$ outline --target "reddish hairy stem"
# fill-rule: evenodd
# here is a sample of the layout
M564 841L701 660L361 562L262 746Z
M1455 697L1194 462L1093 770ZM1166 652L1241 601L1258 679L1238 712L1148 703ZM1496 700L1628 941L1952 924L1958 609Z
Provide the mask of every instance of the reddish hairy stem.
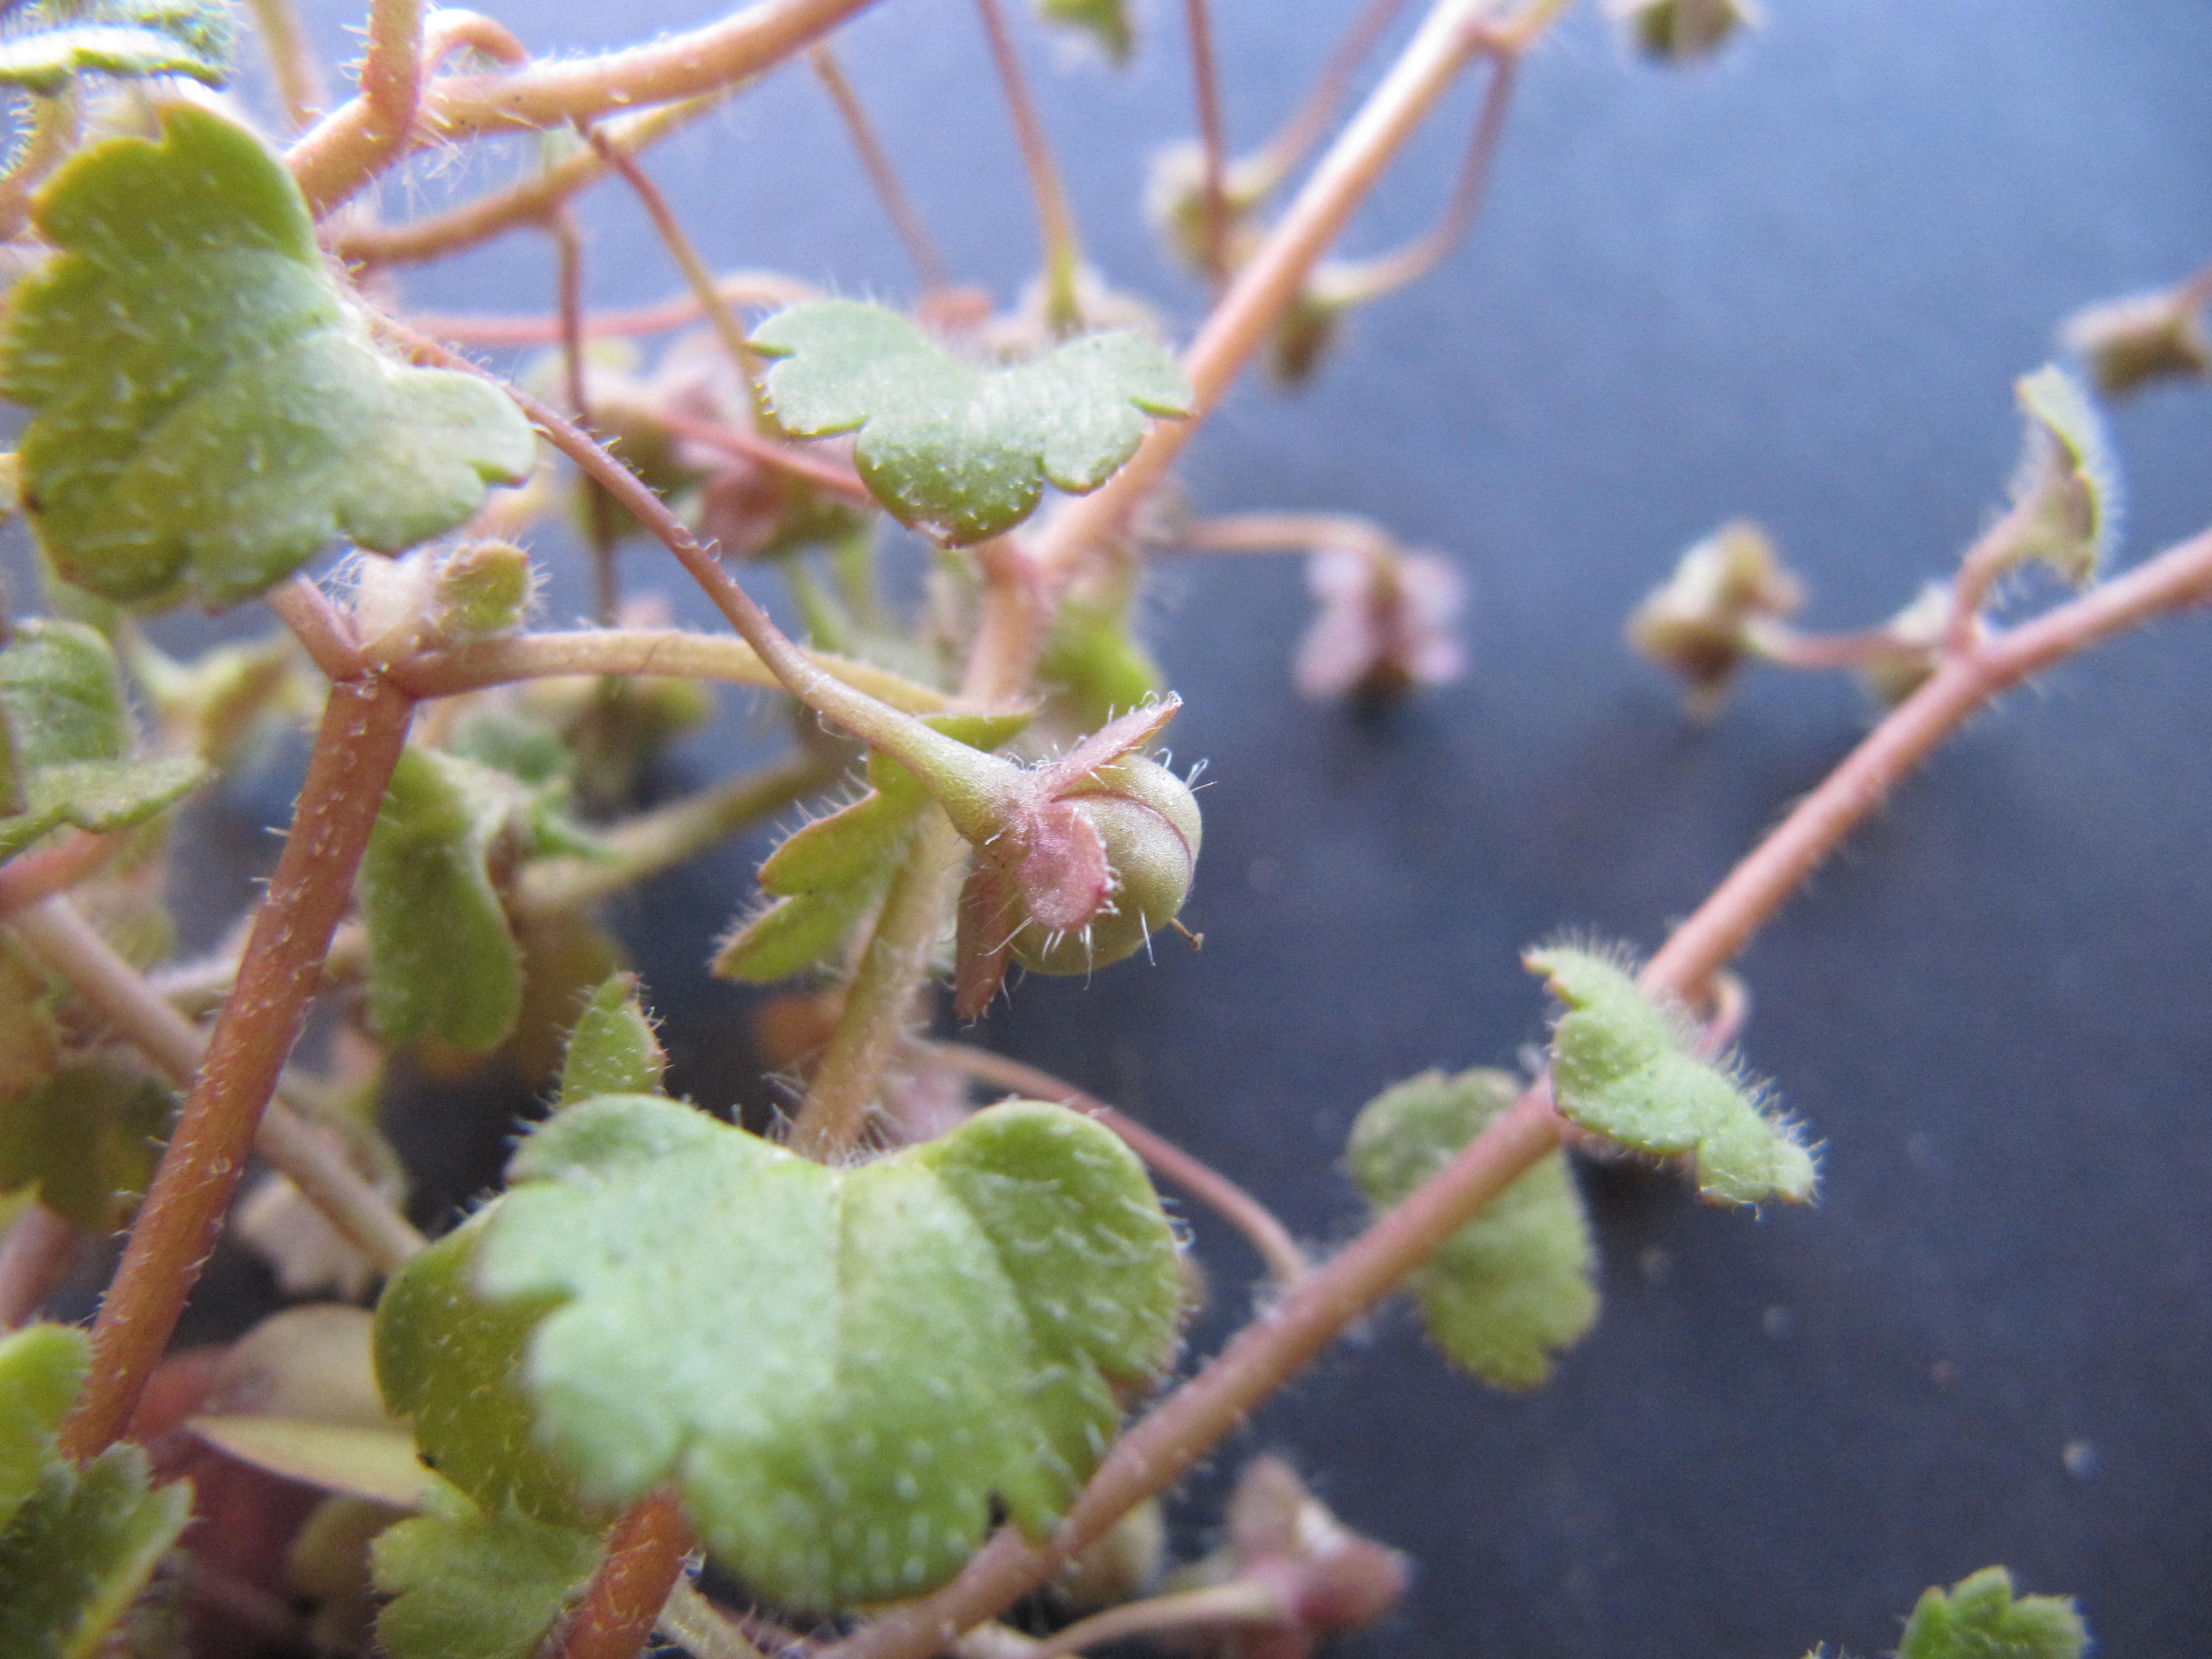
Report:
M696 29L595 57L541 62L506 73L439 79L422 90L416 126L447 141L483 131L543 128L728 88L796 52L871 0L767 0ZM295 145L288 161L318 217L345 200L374 177L384 160L378 151L375 117L364 99L356 98L321 122Z
M651 1635L661 1608L682 1573L696 1540L674 1497L664 1491L649 1495L624 1513L609 1535L605 1553L557 1649L558 1659L634 1659Z
M423 80L422 0L372 0L366 50L360 73L360 104L365 106L366 118L357 163L371 177L404 156L412 146Z
M389 681L373 676L332 684L288 839L246 943L236 987L216 1023L208 1050L94 1326L94 1358L85 1392L63 1428L63 1446L75 1457L94 1455L121 1434L207 1257L315 988L331 935L350 902L353 878L408 731L413 701Z
M1312 1271L1312 1264L1280 1221L1256 1198L1203 1161L1108 1103L1038 1068L1006 1056L965 1044L940 1042L916 1045L922 1051L981 1080L1066 1106L1098 1121L1129 1146L1146 1164L1212 1210L1243 1235L1282 1285L1296 1285Z
M656 410L653 420L678 436L787 472L855 504L872 508L878 504L857 472L793 445L673 411Z
M943 1589L890 1613L820 1655L818 1659L924 1659L1041 1583L1144 1498L1171 1485L1224 1435L1562 1139L1547 1081L1539 1079L1437 1174L1258 1320L1117 1443L1049 1543L1032 1546L1012 1528L1003 1530ZM2121 577L1948 664L1898 708L1723 882L1644 969L1645 989L1691 999L1848 831L1875 808L1940 738L1988 700L2039 671L2161 612L2212 601L2212 531L2205 532Z

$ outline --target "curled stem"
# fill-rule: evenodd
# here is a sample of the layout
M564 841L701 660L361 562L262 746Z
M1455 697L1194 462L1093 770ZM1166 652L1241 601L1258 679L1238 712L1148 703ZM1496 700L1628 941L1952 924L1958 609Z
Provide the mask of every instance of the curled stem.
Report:
M250 933L235 991L216 1020L208 1049L93 1328L94 1358L87 1389L62 1430L64 1448L80 1458L99 1451L122 1433L212 1245L317 981L331 937L350 901L354 875L406 736L414 702L390 681L374 676L333 684L282 854Z
M1069 202L1041 120L1036 108L1000 0L976 0L996 70L1016 132L1039 221L1045 265L1047 321L1057 333L1073 333L1083 325L1077 279L1084 260Z
M1313 1265L1282 1223L1257 1199L1200 1158L1109 1104L1039 1068L984 1049L961 1043L935 1042L915 1045L918 1050L979 1080L1066 1106L1098 1121L1129 1146L1148 1166L1216 1212L1246 1238L1281 1287L1294 1285L1311 1273Z
M832 100L878 197L928 292L944 289L951 283L948 269L927 225L901 182L894 165L830 45L825 40L808 48L808 63Z
M642 45L591 57L539 62L505 73L438 79L422 90L417 125L448 142L479 131L553 127L632 109L726 94L799 51L871 0L765 0L706 25ZM374 118L360 97L328 116L295 145L289 158L295 176L319 217L348 198L375 176Z

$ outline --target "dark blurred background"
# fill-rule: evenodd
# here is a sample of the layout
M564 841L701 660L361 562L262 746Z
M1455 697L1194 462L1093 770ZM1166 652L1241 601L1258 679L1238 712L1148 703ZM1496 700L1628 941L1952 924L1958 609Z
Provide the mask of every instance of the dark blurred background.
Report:
M1545 1015L1518 949L1570 926L1651 946L1868 725L1849 680L1754 672L1710 728L1686 722L1674 687L1624 649L1621 621L1688 542L1730 515L1763 520L1812 586L1811 626L1869 625L1943 572L2000 501L2020 435L2009 388L2080 304L2177 279L2212 258L2212 8L2200 0L1767 0L1768 27L1706 64L1671 71L1633 60L1595 5L1581 6L1528 65L1482 223L1436 277L1358 317L1315 386L1290 397L1248 383L1193 449L1181 477L1196 508L1359 512L1458 561L1472 585L1467 678L1377 717L1297 700L1286 665L1310 608L1294 559L1176 562L1150 590L1151 641L1188 704L1171 734L1180 759L1209 758L1205 858L1188 918L1207 944L1077 981L1029 981L979 1036L1117 1101L1248 1185L1321 1247L1349 1235L1362 1214L1340 1162L1352 1115L1381 1086L1428 1066L1511 1062ZM1584 1170L1605 1257L1602 1321L1540 1395L1508 1398L1452 1374L1396 1306L1289 1389L1196 1478L1177 1509L1185 1549L1201 1547L1236 1466L1261 1449L1288 1455L1352 1524L1412 1553L1419 1575L1400 1613L1348 1651L1590 1659L1885 1650L1920 1589L2002 1561L2031 1589L2076 1593L2109 1655L2190 1652L2212 1622L2212 1154L2204 1129L2212 1069L2212 629L2185 621L2071 663L1976 724L1852 842L1741 960L1755 1000L1746 1051L1827 1146L1822 1204L1762 1218L1700 1209L1681 1182L1623 1169ZM786 69L649 159L708 257L899 301L915 283L818 86ZM1009 303L1036 264L1032 213L973 9L963 0L886 0L837 43L957 273ZM1194 131L1179 5L1149 0L1138 60L1119 74L1021 20L1092 261L1188 331L1204 297L1155 245L1139 206L1146 156ZM617 908L690 1093L763 1106L740 992L703 975L708 936L744 904L757 842L664 879ZM2212 522L2212 395L2159 389L2114 416L2131 495L2124 562ZM1216 19L1232 144L1249 149L1292 106L1353 0L1222 1ZM513 1106L491 1096L405 1111L434 1212L496 1177ZM410 305L542 312L553 297L549 247L532 233L400 279ZM1349 251L1380 250L1424 228L1441 200L1474 102L1467 87L1424 133L1351 232ZM634 304L674 293L678 279L630 199L607 185L582 199L592 303ZM642 9L546 0L495 9L536 50L594 47L712 16L704 0ZM1216 1297L1190 1347L1202 1358L1248 1310L1253 1262L1232 1236L1193 1216ZM739 711L678 753L669 789L775 743L775 729ZM476 161L385 193L386 213L481 186L498 169ZM575 551L544 536L556 623L583 610ZM283 778L216 809L238 830L283 821ZM356 7L313 8L327 62L356 51ZM705 622L672 570L635 552L627 572Z

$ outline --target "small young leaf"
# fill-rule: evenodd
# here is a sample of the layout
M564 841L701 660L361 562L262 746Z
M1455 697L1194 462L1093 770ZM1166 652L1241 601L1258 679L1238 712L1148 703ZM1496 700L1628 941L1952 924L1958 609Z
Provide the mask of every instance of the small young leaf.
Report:
M180 74L216 88L228 81L234 30L230 8L221 0L98 0L89 6L39 5L33 13L41 24L0 41L0 83L50 94L59 91L76 75L93 71L125 78Z
M2122 498L2118 465L2101 417L2078 381L2056 365L2048 364L2016 381L2016 398L2028 423L2026 450L2012 489L2014 503L2032 509L2032 520L2014 550L2014 562L2040 560L2078 586L2091 582L2116 544Z
M1081 30L1091 36L1110 61L1118 67L1127 63L1134 46L1134 32L1130 15L1128 0L1036 0L1038 15L1048 21Z
M1573 1121L1641 1152L1662 1157L1693 1153L1700 1194L1711 1201L1748 1204L1775 1197L1789 1202L1809 1202L1818 1181L1815 1160L1790 1122L1768 1115L1758 1097L1739 1077L1691 1054L1682 1019L1645 994L1616 962L1589 950L1556 946L1528 951L1522 960L1567 1006L1553 1030L1553 1079L1559 1109Z
M170 1088L118 1059L95 1058L65 1066L40 1084L10 1098L0 1098L0 1193L35 1188L46 1206L88 1232L106 1233L119 1225L132 1200L149 1183L179 1103Z
M786 432L805 438L859 430L856 465L872 492L902 522L954 547L975 544L1010 530L1035 509L1046 481L1075 494L1097 489L1127 459L1144 434L1146 416L1188 414L1193 392L1181 369L1163 349L1133 331L1113 331L1067 342L1033 362L1000 369L982 368L956 356L908 319L872 304L831 300L794 306L769 318L754 333L755 347L775 359L764 383L773 415Z
M56 1431L80 1388L89 1360L89 1340L79 1329L33 1324L0 1340L0 1653L20 1659L90 1659L183 1528L191 1510L191 1491L183 1482L149 1491L145 1455L135 1446L114 1447L80 1468L58 1457Z
M1044 1535L1099 1460L1119 1415L1111 1384L1145 1381L1167 1359L1182 1297L1171 1232L1139 1165L1116 1138L1065 1109L1028 1101L990 1108L943 1137L855 1168L829 1169L666 1099L611 1096L563 1109L525 1141L488 1232L477 1279L493 1297L562 1297L532 1337L525 1375L543 1434L598 1498L622 1502L672 1481L712 1553L761 1593L789 1605L826 1609L920 1593L952 1574L982 1540L996 1503L1032 1538Z
M544 1524L516 1512L486 1512L454 1488L438 1483L425 1494L422 1513L379 1534L370 1550L375 1588L395 1598L377 1617L376 1630L380 1650L392 1659L529 1659L568 1604L585 1590L599 1565L603 1546L599 1534Z
M855 926L881 896L902 858L907 842L930 798L907 769L878 751L867 762L868 792L846 805L800 828L774 851L759 871L761 885L775 901L744 924L720 946L713 968L720 975L764 983L796 975L833 960ZM981 750L993 750L1019 732L1027 716L963 714L925 716L927 723Z
M35 411L21 443L25 501L45 552L65 579L115 602L167 603L183 588L217 607L256 594L285 577L340 532L377 551L398 552L463 522L480 507L487 482L518 483L534 464L535 440L516 407L489 384L460 373L406 367L384 358L325 267L306 204L285 167L254 136L204 109L180 104L162 108L161 142L120 137L80 151L40 193L33 218L58 255L12 291L0 344L0 392Z
M1897 1659L2079 1659L2089 1641L2086 1627L2071 1599L2039 1595L2014 1598L2012 1578L2004 1567L1994 1566L1976 1573L1955 1585L1948 1594L1932 1587L1923 1594L1909 1620Z
M600 1094L659 1094L668 1060L638 994L635 975L618 974L610 976L593 993L571 1032L560 1077L558 1103L565 1107Z
M1453 1359L1487 1382L1506 1388L1533 1389L1548 1379L1553 1354L1577 1340L1595 1322L1598 1302L1592 1278L1595 1254L1589 1223L1563 1153L1555 1151L1532 1167L1444 1244L1410 1282L1432 1338ZM1349 1152L1355 1179L1378 1214L1395 1206L1453 1157L1521 1092L1521 1081L1508 1073L1479 1068L1452 1077L1432 1071L1385 1090L1362 1110L1351 1133Z
M57 1458L57 1432L82 1383L88 1364L89 1342L87 1334L76 1328L34 1323L0 1339L0 1534L3 1534Z
M390 1041L406 1043L431 1032L464 1051L482 1053L497 1046L514 1026L523 995L520 954L489 870L492 853L522 803L522 790L507 775L455 757L410 747L402 755L362 859L356 886L369 937L369 1008L376 1029Z
M101 833L143 823L197 786L209 774L200 761L186 757L132 760L132 736L113 654L101 635L82 623L32 618L19 623L0 655L0 736L4 736L9 815L0 817L0 859L14 856L63 823Z
M1711 54L1741 29L1757 25L1760 15L1751 0L1615 0L1613 12L1626 21L1638 51L1657 60L1684 63Z
M552 1297L494 1304L478 1295L473 1285L489 1211L480 1213L414 1257L389 1282L375 1311L374 1360L377 1382L390 1408L414 1418L416 1442L425 1462L494 1513L514 1512L555 1527L584 1525L592 1517L577 1497L574 1482L532 1435L532 1413L519 1376L526 1344Z

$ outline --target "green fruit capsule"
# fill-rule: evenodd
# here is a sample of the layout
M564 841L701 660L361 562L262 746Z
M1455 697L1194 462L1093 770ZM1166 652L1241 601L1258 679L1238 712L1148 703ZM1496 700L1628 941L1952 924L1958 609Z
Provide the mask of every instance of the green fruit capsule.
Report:
M1050 934L1036 921L1025 921L1012 941L1012 957L1033 972L1077 975L1127 957L1146 945L1152 933L1172 922L1188 896L1201 841L1201 817L1192 789L1166 767L1146 758L1130 758L1104 765L1060 798L1085 817L1101 838L1113 884L1105 902L1085 927Z

